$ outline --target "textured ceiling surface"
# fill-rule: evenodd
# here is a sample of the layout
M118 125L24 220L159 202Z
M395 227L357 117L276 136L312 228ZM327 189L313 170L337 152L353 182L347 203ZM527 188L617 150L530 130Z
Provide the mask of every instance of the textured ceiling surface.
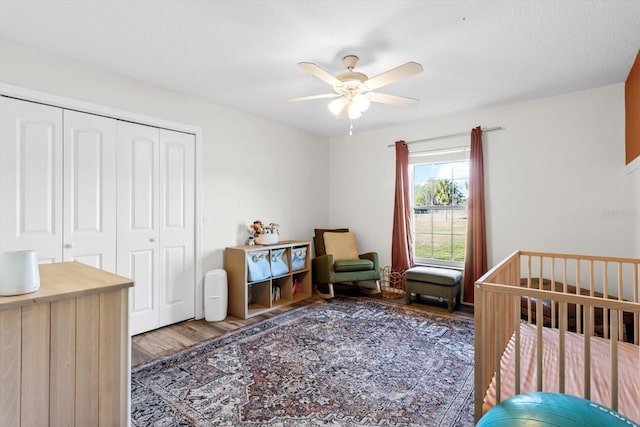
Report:
M371 77L408 61L422 63L425 72L381 88L380 92L419 98L420 102L407 108L374 103L354 124L355 133L433 117L611 84L624 82L640 47L640 0L523 0L491 1L285 0L155 0L0 0L0 38L29 46L214 103L325 136L345 135L349 122L333 118L324 99L280 105L279 100L332 92L327 84L295 66L299 61L314 62L334 75L344 71L341 58L349 53L361 57L356 69Z

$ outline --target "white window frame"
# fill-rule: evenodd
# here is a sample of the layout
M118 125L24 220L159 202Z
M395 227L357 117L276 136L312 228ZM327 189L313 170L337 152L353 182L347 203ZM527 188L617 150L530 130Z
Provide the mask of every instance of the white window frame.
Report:
M412 224L415 224L414 215L414 191L415 187L413 165L423 164L444 163L469 160L469 153L470 149L467 145L447 148L431 150L416 151L410 152L409 158L410 174L409 180L411 195L410 200L411 206ZM463 270L466 262L441 260L430 258L415 257L415 246L414 248L414 263L417 265L422 265L440 267L445 267L454 269ZM414 245L416 232L412 230Z

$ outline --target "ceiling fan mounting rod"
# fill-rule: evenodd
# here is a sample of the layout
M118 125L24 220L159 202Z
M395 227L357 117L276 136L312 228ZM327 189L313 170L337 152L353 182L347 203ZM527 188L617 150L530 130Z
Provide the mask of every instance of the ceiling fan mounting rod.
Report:
M342 58L342 61L346 68L350 71L352 71L355 67L358 61L359 61L359 57L355 55L347 55Z

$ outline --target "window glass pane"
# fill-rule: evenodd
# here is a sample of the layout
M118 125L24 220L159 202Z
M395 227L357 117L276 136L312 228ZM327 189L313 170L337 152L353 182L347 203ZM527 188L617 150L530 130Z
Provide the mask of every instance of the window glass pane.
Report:
M452 211L448 209L440 209L438 210L433 210L433 232L443 234L451 234L452 230L453 218Z
M453 222L452 231L454 235L459 235L466 236L467 228L467 209L456 209L452 211L453 218Z
M429 206L433 205L432 181L424 181L426 182L417 183L414 187L414 206L418 207L423 206ZM415 213L420 213L419 211Z
M433 165L433 179L439 180L444 179L451 179L452 175L452 164L448 163L438 163Z
M468 161L465 161L461 162L457 162L453 164L453 176L451 176L455 179L468 179L469 177L469 163Z
M453 256L452 261L465 262L465 245L466 235L453 235Z
M452 260L452 249L451 234L433 234L433 258L439 260Z
M433 197L434 205L443 206L447 206L451 205L452 201L452 191L453 185L451 180L440 180L434 181L433 188Z
M418 183L418 182L431 180L433 176L433 164L421 164L414 166L414 182Z
M469 190L468 185L468 179L454 179L451 184L452 200L452 204L456 206L466 206L467 204L468 194Z
M432 244L433 246L432 238L432 234L415 233L414 248L415 257L422 258L433 258L433 251Z
M428 209L414 209L414 232L417 234L430 234L433 232L432 221L432 210Z

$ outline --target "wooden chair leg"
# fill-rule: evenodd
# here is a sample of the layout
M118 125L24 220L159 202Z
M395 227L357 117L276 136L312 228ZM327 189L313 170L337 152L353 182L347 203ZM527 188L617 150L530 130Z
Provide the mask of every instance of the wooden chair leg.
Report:
M332 283L328 283L330 284L327 284L328 290L327 294L322 292L318 289L318 286L316 283L315 287L315 292L320 298L325 299L330 299L334 297L335 296L334 292L334 288Z

